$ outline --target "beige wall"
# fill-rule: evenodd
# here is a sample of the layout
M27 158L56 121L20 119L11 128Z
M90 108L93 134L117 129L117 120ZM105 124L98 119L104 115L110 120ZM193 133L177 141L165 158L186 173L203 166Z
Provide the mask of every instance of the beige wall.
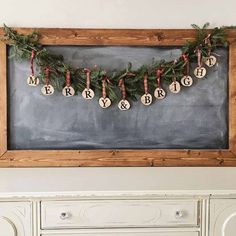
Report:
M156 0L56 0L40 0L36 1L30 0L0 0L0 23L5 23L10 26L27 27L85 27L93 28L97 27L102 28L189 28L191 23L195 23L201 25L208 21L212 23L212 26L229 25L236 25L236 13L235 15L236 4L234 0L227 0L223 1L219 4L216 0L203 1L199 0L168 0L164 1ZM155 190L178 189L236 189L236 168L72 168L54 169L46 168L44 169L0 169L0 192L11 191L63 191L67 190L71 191L76 190Z

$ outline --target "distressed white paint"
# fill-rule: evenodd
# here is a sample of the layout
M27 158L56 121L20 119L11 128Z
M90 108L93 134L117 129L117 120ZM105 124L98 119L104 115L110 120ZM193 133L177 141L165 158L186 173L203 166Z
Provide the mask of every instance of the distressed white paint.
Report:
M236 199L226 199L228 200L222 199L215 199L211 201L210 220L211 224L210 225L210 236L231 236L236 234Z
M31 208L31 203L29 202L0 202L0 235L3 236L32 236L32 225Z
M82 236L80 235L87 236L135 236L133 235L140 236L199 236L198 232L182 232L178 231L174 232L151 232L148 230L147 230L143 232L139 232L138 230L134 230L134 231L127 232L119 231L121 232L114 231L106 232L108 231L98 232L91 232L87 231L86 233L84 232L73 234L60 234L60 236ZM44 234L41 236L58 236L55 234Z
M59 201L44 201L41 203L42 225L42 229L73 228L104 228L117 227L121 228L128 227L165 227L169 226L174 227L186 226L190 227L193 226L197 227L199 214L198 207L199 202L196 200L152 200L103 200Z
M26 194L22 193L17 197L12 192L0 197L0 235L9 236L14 236L15 231L17 231L17 236L39 236L41 233L43 236L56 235L66 236L70 235L75 236L85 235L89 236L118 235L163 236L169 235L172 236L186 235L193 236L228 236L235 235L236 231L236 196L235 192L229 192L229 195L223 195L222 192L215 192L214 197L203 192L196 194L191 193L186 194L186 191L176 193L173 191L165 195L160 191L153 192L149 191L137 192L73 192L69 193L65 192L55 193L36 193ZM187 214L179 218L174 217L177 211L182 211ZM66 212L70 217L63 220L60 217L62 212Z
M0 196L0 217L9 219L14 225L18 236L62 235L66 236L71 235L77 236L82 235L94 236L119 235L162 236L178 236L180 235L199 236L203 228L208 226L204 222L205 207L209 196L191 195L191 196L182 194L178 196L173 195L163 195L148 191L146 192L118 192L120 193L109 192L97 193L99 192L56 193L48 195L45 193L40 193L28 195L21 194L21 197L17 197L13 194L4 197ZM61 218L62 213L66 213L66 217ZM7 233L12 233L10 228ZM207 236L203 233L201 236Z
M16 236L17 231L16 230L15 226L12 222L12 221L5 217L0 217L0 234L6 236Z

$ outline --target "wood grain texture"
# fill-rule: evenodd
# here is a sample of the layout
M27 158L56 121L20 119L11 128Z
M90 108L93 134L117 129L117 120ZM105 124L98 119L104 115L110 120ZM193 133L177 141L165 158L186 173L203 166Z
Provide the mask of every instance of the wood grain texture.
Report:
M229 53L229 146L231 151L236 155L236 41L235 41L231 43Z
M125 45L129 46L134 45L140 45L153 46L157 45L162 46L180 46L187 42L186 41L195 39L196 31L192 29L77 29L35 28L14 28L20 33L24 34L28 34L35 30L41 33L40 43L47 45ZM226 30L228 35L228 40L229 42L233 41L236 37L236 30L232 29L233 30ZM3 28L0 28L0 36L4 36L4 32Z
M61 167L104 166L178 166L236 166L236 158L234 154L227 150L211 150L213 151L205 150L83 150L79 151L71 150L51 150L47 151L41 150L28 151L27 149L22 151L7 151L1 160L0 165L3 167L48 167L52 166Z
M6 73L7 68L6 59L7 59L6 50L6 46L4 43L0 43L0 158L7 150L7 90L6 86L7 72Z
M229 149L225 150L129 150L48 150L50 151L38 150L6 151L7 147L6 119L7 115L6 98L7 98L6 89L6 46L1 43L0 52L0 77L1 75L0 88L1 95L0 106L1 110L0 117L1 121L0 126L0 140L2 157L0 159L0 167L72 167L95 166L236 166L236 45L235 41L236 37L236 30L227 30L230 47L229 87ZM120 45L175 46L181 46L188 40L193 40L195 36L195 30L145 30L95 29L37 29L42 35L40 42L45 45ZM33 29L22 29L16 29L21 33L30 33ZM4 34L3 29L0 29L0 37Z

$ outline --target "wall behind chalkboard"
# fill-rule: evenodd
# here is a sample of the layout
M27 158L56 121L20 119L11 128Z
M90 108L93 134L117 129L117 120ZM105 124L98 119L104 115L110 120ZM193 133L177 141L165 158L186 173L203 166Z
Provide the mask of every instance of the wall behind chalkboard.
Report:
M63 97L59 91L52 96L48 97L41 95L40 87L33 88L26 85L26 79L29 74L29 63L16 61L11 59L8 60L8 94L8 127L9 131L8 142L8 148L13 150L26 149L215 149L224 149L228 147L228 51L224 49L219 49L215 52L220 55L217 66L208 70L208 75L206 79L194 79L194 85L189 88L183 88L179 94L171 94L166 87L167 96L163 101L156 101L150 106L145 106L138 101L133 103L131 110L121 112L116 105L104 110L98 104L98 97L91 101L85 100L80 95L70 98ZM170 60L178 57L181 52L177 47L151 47L85 46L51 46L47 48L58 54L62 53L66 61L78 67L92 66L96 64L108 70L124 68L128 62L132 62L134 68L146 63L151 63L152 59L158 60L163 59Z

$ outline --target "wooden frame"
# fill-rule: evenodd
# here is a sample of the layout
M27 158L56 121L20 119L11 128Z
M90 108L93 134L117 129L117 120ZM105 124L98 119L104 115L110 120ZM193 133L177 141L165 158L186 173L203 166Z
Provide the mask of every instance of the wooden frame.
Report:
M7 147L7 51L7 44L0 42L0 145L0 167L63 167L94 166L236 166L236 30L228 30L229 54L229 149L219 150L220 149L210 150L149 150L52 150L8 150ZM193 40L195 36L195 30L152 30L88 29L38 29L42 36L41 43L45 45L129 45L168 46L181 46L188 40ZM33 31L33 29L18 28L18 32L26 34ZM0 29L0 37L4 34L3 29Z

